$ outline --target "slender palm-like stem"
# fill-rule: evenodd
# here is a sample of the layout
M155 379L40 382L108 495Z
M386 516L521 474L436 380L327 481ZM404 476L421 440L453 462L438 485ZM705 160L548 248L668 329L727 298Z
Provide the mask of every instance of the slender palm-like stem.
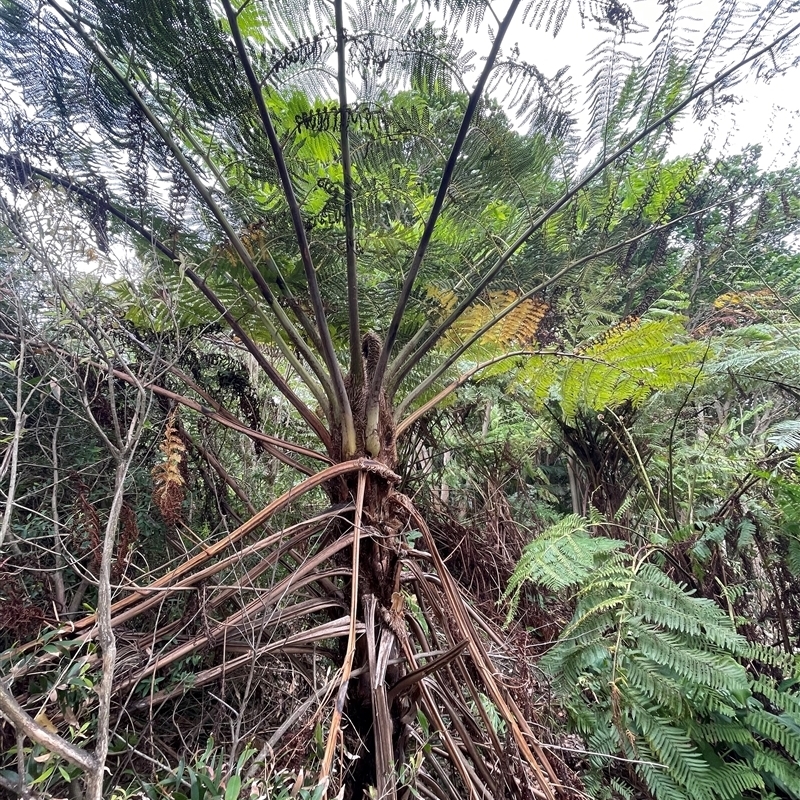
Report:
M287 304L307 334L312 345L318 352L322 352L322 343L318 332L312 321L308 316L297 299L292 292L282 274L277 263L271 253L267 252L264 257L270 270L274 275L275 282ZM322 381L326 386L329 381Z
M686 108L694 100L718 86L742 67L769 52L799 30L800 23L797 23L767 45L749 54L735 64L717 74L714 79L689 94L686 98L649 125L590 170L574 187L565 193L545 211L510 245L493 266L473 287L466 297L456 307L447 318L423 343L414 355L403 365L399 366L395 380L395 385L399 384L408 372L438 341L464 313L505 266L515 253L555 214L571 201L578 193L607 168L648 136Z
M327 398L319 386L300 361L282 339L272 320L249 290L236 280L237 285L253 311L263 323L269 334L297 375L307 387L326 416L330 419L330 407ZM324 375L321 371L321 366L315 358L311 365L314 371Z
M351 379L357 386L363 384L363 360L362 356L357 273L357 266L353 196L352 164L349 133L349 117L345 52L346 41L342 0L334 0L336 36L337 40L337 75L339 99L341 155L343 172L344 212L349 332L350 364Z
M401 380L397 378L399 370L416 351L418 346L424 339L430 330L432 322L429 318L422 322L417 330L402 348L393 361L387 366L386 375L384 382L386 391L389 398L393 397ZM490 259L491 252L481 256L476 263L470 265L467 272L454 286L453 291L456 292L460 287L469 282L468 276L474 274L484 263Z
M348 457L355 452L355 432L352 413L343 378L327 323L326 316L299 204L296 197L287 165L265 101L262 87L253 69L238 23L238 14L228 0L222 0L239 59L244 71L275 161L284 195L290 212L295 236L304 270L309 295L322 345L322 354L335 388L331 401L334 413L341 414L343 454Z
M230 328L243 343L270 380L299 412L329 450L331 449L331 439L321 422L305 403L300 399L243 328L236 318L211 289L203 278L192 269L184 266L184 272L211 304L225 320Z
M131 64L130 67L141 84L147 88L149 95L168 117L170 129L177 130L191 149L214 176L219 186L226 195L231 194L231 188L222 171L196 137L181 120L177 111L169 107L145 71ZM321 344L315 327L293 295L284 278L277 263L270 253L266 252L264 257L279 289L297 319L317 349L321 350Z
M451 394L466 383L469 379L479 372L495 364L508 359L534 355L534 352L525 350L507 352L479 364L468 370L448 385L430 400L416 410L397 425L396 432L398 438L418 420ZM400 410L405 408L403 405Z
M223 426L242 434L259 443L272 455L279 461L304 474L313 474L309 468L282 452L280 448L326 463L330 463L330 459L319 453L287 440L265 434L249 427L234 417L222 411L213 410L192 399L179 394L151 382L147 382L144 386L147 390L197 412ZM124 371L114 370L113 374L115 378L131 382Z
M162 111L169 119L169 128L178 132L191 149L201 160L204 165L214 176L218 185L226 195L230 192L230 187L221 169L210 156L210 148L204 148L195 135L182 121L179 113L180 105L177 109L169 106L161 94L153 84L147 71L129 62L129 68L141 86L145 87L153 101L158 104Z

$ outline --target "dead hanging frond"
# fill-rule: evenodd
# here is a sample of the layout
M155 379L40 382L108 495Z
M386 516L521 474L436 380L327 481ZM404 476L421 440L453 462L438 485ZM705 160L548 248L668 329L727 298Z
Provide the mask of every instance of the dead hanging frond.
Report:
M284 723L278 711L254 710L256 695L249 691L241 707L265 720L263 753L301 772L312 765L306 762L309 743L325 741L325 718L339 720L328 728L326 765L316 780L333 796L340 787L376 786L375 796L396 798L420 793L444 775L445 787L435 797L558 797L559 778L518 706L509 671L497 664L499 640L487 618L468 609L473 605L448 570L424 519L408 497L393 490L400 478L376 460L359 459L328 467L289 489L237 528L154 580L145 592L129 592L113 604L111 618L121 643L134 643L136 653L122 660L114 674L113 694L134 699L126 708L155 713L165 703L196 702L188 695L210 686L242 686L242 672L259 677L267 704L283 659L291 658L292 669L325 661L336 668L336 677L306 691ZM356 494L296 524L268 528L254 541L242 541L291 507L308 503L310 491L358 473ZM162 605L167 597L182 614L141 636L126 624ZM161 448L166 460L178 452L179 426L173 412L168 418ZM65 635L96 636L96 616L78 619ZM145 681L160 684L135 699L131 692ZM140 657L145 639L149 648L159 647L157 658ZM421 541L409 549L404 539L415 531ZM365 501L372 502L368 524L362 524ZM345 749L356 757L346 762L338 756ZM320 590L333 580L336 595ZM180 473L181 461L172 464L173 477Z
M139 537L139 531L134 509L125 501L120 512L120 525L117 545L116 558L112 568L111 576L114 581L118 581L125 571L130 561L133 546Z
M23 641L37 633L46 620L46 613L42 607L34 602L28 589L23 582L20 576L4 569L0 566L0 612L0 640L7 645L11 642L19 640Z
M178 432L177 425L177 410L173 410L168 417L164 437L159 447L164 455L162 462L155 466L152 472L153 482L153 500L167 525L175 525L182 520L182 506L186 482L184 475L186 448Z
M75 510L71 522L71 551L80 557L92 553L92 570L96 572L99 567L101 554L101 524L99 516L94 506L89 499L89 488L78 475L74 475L73 482L76 492Z

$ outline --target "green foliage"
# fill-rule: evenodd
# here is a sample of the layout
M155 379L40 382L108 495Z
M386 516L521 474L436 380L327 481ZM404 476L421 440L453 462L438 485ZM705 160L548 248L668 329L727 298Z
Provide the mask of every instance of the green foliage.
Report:
M768 476L770 484L775 494L775 501L780 513L777 526L778 538L784 544L785 550L784 560L787 568L793 576L800 578L800 463L798 461L792 479L780 476Z
M798 263L788 243L800 208L797 173L761 174L755 150L713 163L708 151L670 160L671 120L637 143L635 138L731 60L769 44L770 70L794 58L790 40L775 42L794 10L772 2L765 13L723 2L693 54L683 42L677 3L665 3L650 55L633 64L623 52L633 13L615 0L576 4L612 37L591 55L590 134L583 144L575 136L567 71L548 78L506 44L480 97L470 95L469 70L486 66L462 45L491 7L483 0L381 3L334 3L87 0L71 4L0 0L0 73L6 102L0 112L0 210L11 238L49 277L41 308L22 286L1 287L0 391L11 413L27 390L21 446L7 563L20 590L3 588L7 618L29 612L34 630L4 632L3 645L30 636L22 651L8 651L22 703L56 707L77 740L96 730L97 652L62 652L38 631L68 619L81 627L80 648L96 629L78 610L97 607L99 539L108 504L109 442L128 426L134 385L157 394L126 488L126 521L117 533L112 587L126 602L113 683L111 777L117 795L219 800L254 796L320 798L330 787L280 770L262 778L243 737L256 730L292 763L332 754L325 740L348 747L332 774L342 793L368 794L373 783L438 797L518 793L525 768L511 762L502 735L519 731L490 661L473 668L483 630L455 614L506 577L511 610L535 611L524 588L563 593L556 612L575 613L543 663L593 752L633 759L628 774L612 773L598 755L592 786L632 796L734 798L758 791L789 797L797 783L797 703L792 669L772 651L771 632L757 649L733 629L738 614L776 609L775 629L789 648L796 497L784 463L798 443L788 408L754 385L791 390L776 373L797 371L794 307L782 301ZM366 477L362 562L348 570L354 477L328 482L274 518L235 553L209 548L307 474L365 452L433 488L451 568L463 559L459 586L439 566L432 541L388 501L384 478ZM397 419L484 355L513 371L508 394L472 385L434 420L415 420L397 466L390 405L402 390ZM19 755L31 786L59 793L74 776L35 746ZM740 408L722 408L717 440L686 419L690 394L710 405L745 392ZM349 666L377 695L341 690L339 739L322 712ZM519 10L531 24L558 32L571 4L550 0ZM373 599L379 657L359 646L343 671L344 635L362 631ZM426 660L425 693L405 692L380 709L377 692L420 666ZM374 329L386 375L369 362L374 392L361 393L362 336ZM429 657L469 633L474 644L441 670ZM556 520L528 546L508 509L529 514L528 530ZM115 279L110 286L79 274L98 257ZM766 474L779 511L747 494ZM614 523L619 540L602 535L604 520L578 515L596 504ZM155 464L159 448L174 455L167 487ZM668 578L673 569L697 580L702 599ZM589 167L620 147L626 152L601 171ZM386 650L405 624L401 661ZM774 287L775 303L751 287L754 277ZM376 771L377 753L399 766L390 776ZM513 346L529 353L524 364L503 360ZM155 777L125 773L142 759ZM768 529L779 515L787 535ZM154 594L146 583L167 576Z
M529 394L535 406L551 401L557 402L565 419L571 421L581 409L600 411L630 403L634 408L640 406L654 391L665 391L689 384L697 378L701 362L708 351L707 345L687 338L683 318L674 315L662 319L624 320L597 337L576 348L574 352L534 355L514 376L513 383Z
M569 515L542 531L524 548L522 556L509 580L504 597L510 601L507 621L511 619L519 603L520 595L525 583L538 584L553 592L582 583L593 570L611 553L625 546L623 542L592 533L591 528L598 527L599 519L587 520L577 515Z
M797 798L799 782L800 724L794 682L779 683L763 675L754 680L745 667L755 655L743 637L736 632L729 618L712 601L692 595L672 580L654 563L652 554L645 551L635 556L621 552L594 569L581 581L575 613L556 644L541 661L593 755L590 760L599 771L610 765L599 754L617 755L631 759L631 771L658 800L738 799L769 790L785 797Z
M279 776L268 785L263 781L251 776L263 770L254 768L257 750L249 745L245 746L233 764L226 763L225 753L210 737L203 751L190 760L182 758L173 774L155 783L134 784L124 789L118 788L113 796L114 800L125 800L129 797L142 796L155 800L170 798L174 800L238 800L245 797L289 797L284 785L287 781L286 776Z

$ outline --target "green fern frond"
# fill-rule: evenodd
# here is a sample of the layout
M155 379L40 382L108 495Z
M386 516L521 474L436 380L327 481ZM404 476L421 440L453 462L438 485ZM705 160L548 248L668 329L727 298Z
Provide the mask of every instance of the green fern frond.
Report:
M757 657L754 647L736 632L730 620L714 602L693 596L646 558L635 559L625 553L615 553L593 568L582 582L574 615L555 646L540 660L582 734L599 751L635 759L635 770L656 798L739 800L751 792L774 788L793 798L791 777L797 769L793 762L800 759L800 704L789 683L779 684L770 678L751 679L744 665ZM779 659L782 669L793 675L791 659L763 646L759 650L765 659ZM757 696L770 703L771 710L763 709ZM646 763L660 762L662 769Z
M667 767L669 775L674 779L678 785L692 786L697 798L708 796L710 787L708 764L684 731L667 723L664 718L655 716L641 706L633 705L629 710L632 720L640 730L643 737L654 756Z
M800 450L800 421L796 420L784 420L771 426L765 435L765 439L779 450L784 451L796 451Z
M687 645L685 637L650 626L637 626L637 642L639 652L654 665L663 670L670 670L684 685L691 684L701 685L734 695L744 696L748 690L748 683L745 669L729 656L711 652Z
M655 798L658 800L687 800L687 796L684 788L671 778L669 774L659 767L653 767L646 764L640 766L637 771L642 777Z
M798 789L800 785L800 769L796 763L789 762L785 757L771 750L759 750L754 753L752 760L753 767L765 776L771 788L782 790L785 796L796 798L800 797Z
M779 687L772 678L762 674L757 679L753 681L752 688L755 693L764 697L774 707L786 712L793 717L800 723L800 696L797 692L797 685L795 681L789 680L789 687Z
M629 401L636 408L656 390L665 391L695 380L699 366L708 348L701 343L686 340L681 317L673 316L657 320L634 320L617 325L596 339L580 347L572 354L560 353L554 356L533 357L515 376L515 382L529 393L535 403L541 403L550 397L557 399L567 420L573 419L581 409L600 410L617 407Z
M584 517L577 515L569 515L545 530L524 548L522 556L510 578L504 596L509 602L507 622L511 619L519 601L520 593L525 583L537 584L553 591L561 590L581 582L604 556L623 547L623 542L600 536L593 536L588 529L591 523Z
M709 775L713 795L720 800L738 800L751 790L756 790L760 792L766 788L766 784L763 775L745 763L726 763L710 770Z
M788 715L776 716L764 710L757 710L747 714L745 721L758 733L770 741L778 743L788 753L795 763L800 763L800 726Z
M713 744L719 743L755 746L756 741L751 730L747 726L728 719L724 722L710 722L700 723L690 719L687 723L687 730L693 739Z

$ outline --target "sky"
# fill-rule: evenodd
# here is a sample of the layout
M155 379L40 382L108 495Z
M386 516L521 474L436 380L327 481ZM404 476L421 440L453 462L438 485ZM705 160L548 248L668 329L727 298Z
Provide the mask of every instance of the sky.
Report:
M761 164L763 168L778 168L797 162L800 143L800 66L767 82L747 78L732 90L738 101L717 110L701 124L687 115L676 126L673 148L674 155L697 151L707 139L711 142L712 154L717 156L739 152L749 144L761 144L763 149ZM536 65L545 75L552 76L562 67L569 67L573 82L580 91L575 103L578 109L586 106L585 94L589 77L585 74L589 53L610 36L591 20L581 21L579 2L588 10L591 0L573 0L557 38L544 29L536 30L516 19L506 36L504 50L518 43L521 58ZM619 45L621 50L637 58L646 58L651 49L661 7L655 0L634 0L629 3L636 23ZM720 4L719 0L675 0L691 39L698 39L707 28ZM472 32L465 37L465 43L482 57L489 51L486 25L497 26L487 15L479 32ZM721 60L720 66L736 63L736 56ZM578 112L578 124L585 126L588 116ZM500 17L508 4L504 1L495 11ZM764 6L764 0L756 0L751 6ZM800 11L795 15L800 22Z

